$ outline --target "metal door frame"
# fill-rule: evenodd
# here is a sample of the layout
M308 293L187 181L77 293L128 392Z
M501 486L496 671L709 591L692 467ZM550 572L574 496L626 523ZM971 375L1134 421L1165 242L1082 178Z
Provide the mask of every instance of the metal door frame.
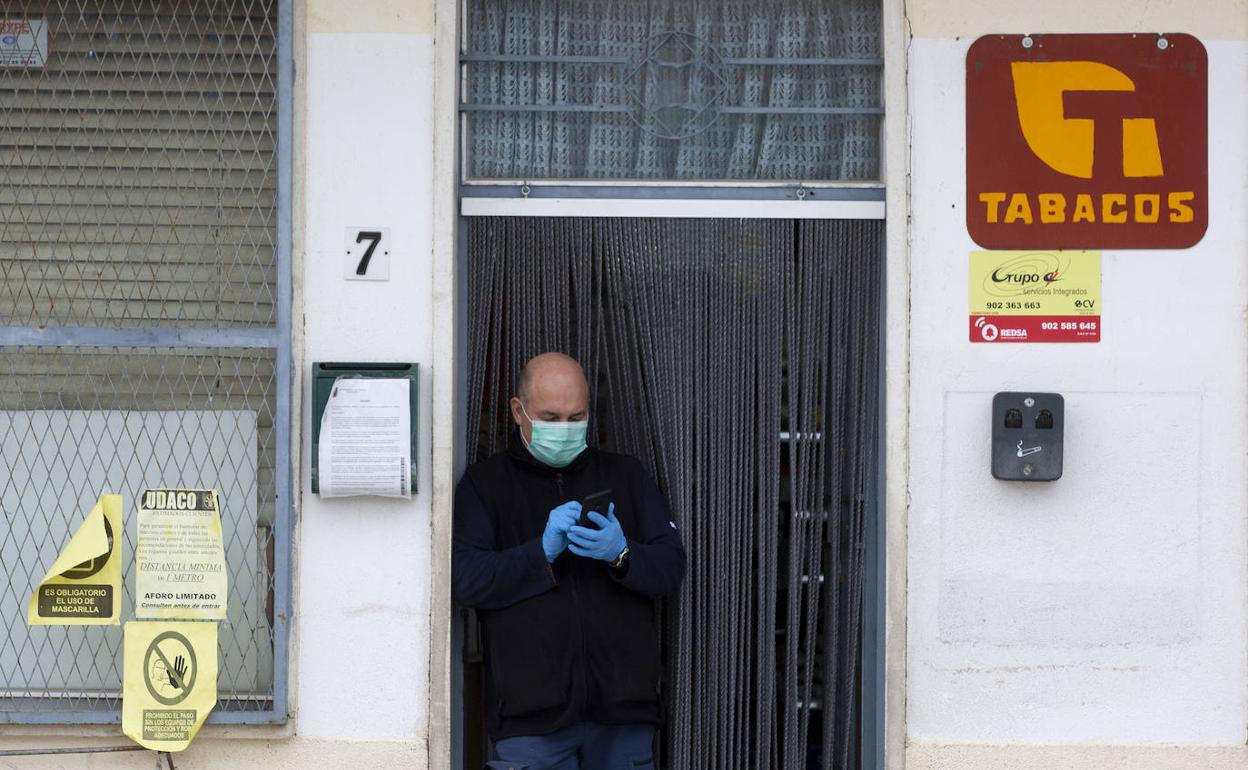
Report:
M453 124L454 149L443 166L453 173L454 331L454 399L451 484L458 482L467 465L461 438L467 428L467 226L464 205L468 200L476 215L519 216L553 216L540 208L544 199L612 201L656 201L654 215L717 218L703 212L706 203L745 202L762 207L753 215L765 217L768 204L778 211L792 205L804 185L794 183L665 181L612 183L608 180L590 182L489 180L463 181L463 133L460 74L466 0L436 0L438 41L455 41L434 54L438 80L451 80L435 99L435 112L450 112L440 120ZM875 329L878 343L877 404L873 482L876 493L866 523L863 585L861 713L859 733L862 770L884 770L887 733L886 702L887 496L887 307L889 246L886 234L879 245L879 298ZM884 138L891 122L904 118L905 103L890 116L889 70L906 63L889 61L897 9L896 0L881 0L884 61L882 91L885 118L881 126L881 178L879 183L822 183L815 185L824 200L805 203L811 211L794 216L793 208L771 216L790 219L883 218L888 189L890 148ZM449 601L449 767L463 768L463 632L456 607ZM431 767L440 767L441 757L431 756ZM447 511L447 530L454 511ZM449 571L442 588L449 589ZM526 214L524 203L534 204Z

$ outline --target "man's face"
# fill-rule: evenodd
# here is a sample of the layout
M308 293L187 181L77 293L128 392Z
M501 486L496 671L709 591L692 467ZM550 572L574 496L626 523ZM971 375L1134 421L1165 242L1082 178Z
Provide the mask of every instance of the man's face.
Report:
M587 419L589 403L587 383L579 371L571 367L554 367L534 372L529 383L529 394L522 404L518 397L513 397L510 401L512 415L522 434L526 443L532 441L532 425L529 419L556 422L573 422Z

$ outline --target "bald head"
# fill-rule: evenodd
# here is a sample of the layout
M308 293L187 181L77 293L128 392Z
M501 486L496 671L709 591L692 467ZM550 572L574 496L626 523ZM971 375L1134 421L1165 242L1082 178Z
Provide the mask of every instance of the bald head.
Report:
M528 443L531 439L531 419L563 422L587 419L589 404L588 384L583 370L576 360L562 353L548 352L539 355L527 362L520 374L517 386L517 394L510 402L512 415Z
M520 372L517 387L517 395L522 399L528 399L532 394L536 382L538 387L551 388L565 388L581 386L588 390L583 370L577 361L571 357L559 352L547 352L539 355L529 360Z

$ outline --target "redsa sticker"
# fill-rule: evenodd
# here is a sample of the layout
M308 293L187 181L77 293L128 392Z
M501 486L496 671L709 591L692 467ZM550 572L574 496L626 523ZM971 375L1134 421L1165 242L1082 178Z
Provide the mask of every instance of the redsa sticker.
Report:
M978 38L967 54L967 225L974 242L991 249L1186 248L1200 241L1208 225L1207 56L1203 45L1191 35L995 35Z

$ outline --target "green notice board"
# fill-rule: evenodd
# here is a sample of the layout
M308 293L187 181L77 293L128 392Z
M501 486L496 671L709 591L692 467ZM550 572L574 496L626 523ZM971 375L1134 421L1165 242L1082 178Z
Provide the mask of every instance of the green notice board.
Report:
M414 495L417 490L417 438L418 364L411 363L314 362L312 366L313 383L312 388L313 411L312 417L311 464L311 492L319 493L319 481L318 458L321 421L335 381L340 378L404 378L409 380L411 448L411 490Z

